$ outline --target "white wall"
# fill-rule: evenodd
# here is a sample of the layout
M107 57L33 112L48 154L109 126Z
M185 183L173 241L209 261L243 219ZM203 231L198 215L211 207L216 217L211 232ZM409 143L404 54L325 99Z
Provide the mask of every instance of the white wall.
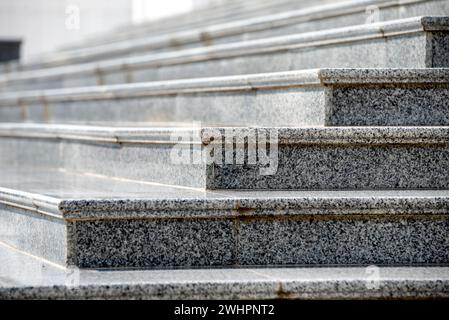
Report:
M133 0L133 23L142 23L142 22L155 20L172 15L186 13L192 10L193 6L193 0Z
M93 35L105 33L119 27L132 24L136 24L182 13L186 13L194 9L207 5L221 3L228 0L0 0L0 38L18 38L23 40L21 55L23 61L31 60L37 56L51 52L67 45L75 44L84 39Z
M21 38L23 41L21 54L25 61L36 55L55 50L59 47L78 41L89 35L99 32L104 32L118 26L131 23L132 19L132 0L0 0L0 38Z

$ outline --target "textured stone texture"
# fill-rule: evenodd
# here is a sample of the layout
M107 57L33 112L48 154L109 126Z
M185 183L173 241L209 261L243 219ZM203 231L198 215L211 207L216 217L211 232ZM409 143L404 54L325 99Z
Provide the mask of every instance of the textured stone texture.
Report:
M372 270L362 267L275 268L257 269L234 269L168 270L85 270L71 269L65 270L0 245L0 288L0 298L5 299L171 299L276 299L282 298L297 299L399 298L408 299L448 297L449 287L449 270L444 267L382 267L374 269L378 275L377 281L373 281Z
M449 259L448 251L449 247L449 241L446 236L449 225L449 221L445 219L400 219L357 217L338 220L332 217L321 219L310 216L301 220L287 219L275 219L264 221L253 219L240 223L237 260L239 265L345 265L349 264L360 265L402 265L447 263Z
M322 220L312 216L299 217L301 221L296 221L294 216L285 220L279 214L279 218L266 220L255 217L249 220L210 220L204 221L190 220L160 221L132 220L85 222L76 222L76 226L69 227L69 236L74 238L69 249L69 263L82 267L94 268L109 267L181 267L236 266L255 265L259 266L274 265L362 265L378 264L383 265L443 264L449 262L449 241L446 236L449 226L448 218L432 219L398 219L347 217L341 221L333 217L326 217Z
M449 95L449 73L447 69L437 68L433 69L323 69L198 79L155 82L128 85L100 86L85 88L11 93L0 98L0 114L4 116L3 121L62 122L186 122L199 122L210 125L237 126L321 126L326 125L337 126L440 125L449 124L447 99Z
M446 168L449 164L449 151L447 147L447 134L444 127L425 128L411 127L377 127L371 128L338 127L334 128L292 128L278 129L277 155L273 153L271 167L278 170L268 175L261 174L260 167L267 167L262 164L226 164L222 162L208 165L207 189L303 189L307 190L404 189L447 189L449 178ZM238 128L233 135L239 136ZM233 148L228 145L223 148Z
M449 87L443 86L419 86L413 85L400 87L378 86L371 85L366 87L361 86L353 87L337 86L333 88L331 93L328 94L328 106L326 114L326 125L333 126L415 126L438 125L449 125L449 105L447 102L449 99Z
M214 165L212 173L208 175L207 187L211 189L305 189L309 190L394 189L448 189L449 176L446 169L449 164L449 150L444 146L423 146L419 145L411 146L362 146L356 145L350 146L289 145L291 146L280 146L277 172L272 175L261 175L259 170L260 166L248 165Z
M449 36L447 31L445 32L433 32L428 34L428 41L427 48L428 62L426 63L428 67L433 67L442 66L449 67L448 49L449 51Z
M154 268L163 267L207 267L232 265L235 260L233 251L235 243L232 221L209 220L184 220L158 221L144 220L118 220L83 222L75 222L68 226L69 237L73 237L70 242L68 262L79 267L90 268L113 267L150 267Z
M369 19L366 9L376 4L378 10L376 18L383 21L426 15L438 15L449 10L449 4L445 1L415 1L400 3L382 0L371 0L369 1L356 1L332 4L318 9L294 10L277 14L228 23L209 26L201 29L185 30L164 35L143 35L137 38L132 38L120 41L92 46L83 47L70 51L65 51L63 55L53 55L29 66L25 65L21 68L26 69L95 61L119 57L135 56L149 52L165 52L174 50L172 43L176 43L176 50L183 49L273 37L297 33L312 32L340 27L366 24ZM116 75L123 77L121 81L126 81L126 74ZM107 83L115 83L110 78Z
M8 152L4 164L19 165L31 164L38 167L63 168L67 170L146 182L214 189L298 189L302 190L407 189L444 189L448 187L449 175L446 169L449 164L448 127L377 127L273 128L278 134L278 155L273 154L272 160L274 171L269 175L262 175L260 171L264 164L225 164L219 160L214 164L207 165L205 161L196 163L191 160L191 144L177 145L178 140L170 141L172 132L189 141L184 135L190 134L197 147L214 147L207 140L207 135L212 132L221 132L216 129L163 128L82 126L64 125L40 125L36 124L0 126L0 134L4 136L0 141ZM234 128L234 136L243 136L246 129ZM173 155L185 150L188 157L178 158ZM271 128L253 128L253 133ZM225 145L232 151L236 151L235 146ZM204 139L200 143L200 131Z
M35 173L17 171L1 172L5 179L0 194L0 202L22 207L19 211L10 208L2 214L2 225L5 230L0 240L19 249L62 265L73 265L85 268L136 267L142 268L201 267L221 266L314 265L391 264L408 265L449 263L449 241L446 236L448 229L449 191L312 191L308 192L294 191L257 192L221 191L212 192L105 179L64 172L35 169ZM35 178L33 183L22 183L24 175Z
M386 4L379 19L395 19L433 12L446 12L449 1L410 1L406 3L369 0L352 4L345 4L242 21L246 14L214 13L207 17L216 27L203 29L205 16L185 20L184 30L176 26L182 19L163 26L170 36L146 32L143 26L123 42L97 47L93 44L44 59L35 64L0 66L0 118L6 122L43 122L56 124L0 123L0 298L193 298L293 298L436 298L449 296L448 269L430 266L449 264L449 126L449 69L448 51L449 17L420 17L370 24L361 20L367 4ZM211 140L208 133L232 128L238 132L275 130L279 139L269 148L277 167L271 175L261 175L260 165L174 163L173 146L189 152L186 136L200 149L222 144L220 139ZM345 28L316 31L331 23L335 26L361 24ZM239 22L217 26L231 17ZM4 91L61 88L10 93ZM128 37L118 30L116 40ZM180 122L202 122L189 127ZM323 69L295 70L315 67L336 67ZM240 149L225 153L234 157ZM175 270L179 268L198 268L202 270ZM57 122L79 122L70 125Z
M370 24L314 34L301 34L212 46L204 48L196 48L166 53L157 53L121 59L114 59L97 63L81 64L7 74L0 79L0 86L5 90L21 90L41 88L57 88L69 86L77 78L77 85L107 84L122 83L124 79L120 74L125 74L127 79L136 82L199 77L295 70L308 68L355 67L413 68L436 67L446 67L444 58L435 58L432 65L428 65L430 56L437 52L437 56L444 57L446 38L436 37L432 41L428 41L428 33L447 31L447 19L434 19L439 23L438 28L431 18L424 20L433 27L427 32L423 17L418 17L377 24ZM439 38L444 42L440 45L436 42Z
M3 204L0 200L0 242L5 243L20 250L43 258L61 265L66 265L67 261L67 246L66 242L67 234L66 225L64 221L60 218L34 212L34 208L31 210Z

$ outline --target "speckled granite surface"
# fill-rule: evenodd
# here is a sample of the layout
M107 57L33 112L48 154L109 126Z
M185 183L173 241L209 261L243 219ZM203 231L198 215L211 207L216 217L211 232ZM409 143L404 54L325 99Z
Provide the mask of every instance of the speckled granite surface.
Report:
M206 191L139 182L124 181L66 172L34 169L33 171L1 171L3 178L0 199L2 211L0 241L24 251L62 265L74 265L87 268L135 267L146 268L193 267L295 265L351 265L356 264L409 265L449 263L449 241L446 235L449 229L449 190L368 191Z
M261 164L242 164L218 162L209 165L207 184L208 189L280 189L313 190L404 189L447 189L449 180L447 168L449 164L448 134L447 127L370 127L366 128L346 127L336 127L334 128L272 128L271 130L277 133L277 144L272 142L274 152L271 157L273 172L268 175L261 174L260 168L265 166ZM221 136L243 136L248 129L226 129L228 130L203 129L203 142L208 144L209 136L218 136L218 141ZM270 132L270 128L258 128L262 135ZM225 144L224 149L233 147ZM241 145L237 150L243 150ZM219 145L217 141L212 144Z
M367 267L275 268L254 269L162 270L93 270L63 269L41 260L23 254L0 244L0 298L5 299L187 299L345 299L437 298L449 296L449 267Z
M219 161L206 167L206 160L193 162L190 143L179 145L177 139L170 138L192 132L192 144L203 149L204 156L211 146L208 136L223 133L217 128L193 129L189 131L166 128L54 125L30 124L2 124L0 128L0 144L5 156L0 159L0 163L8 167L23 165L64 168L68 170L125 179L129 179L200 188L219 189L298 189L302 190L377 189L444 189L449 187L449 181L447 167L449 163L449 127L330 127L298 128L226 128L236 137L245 137L248 131L268 132L272 130L278 133L278 155L273 154L273 172L269 175L261 175L259 168L264 165L228 164ZM180 151L187 152L187 157L178 157Z
M227 126L319 126L328 125L333 126L448 125L449 69L434 68L430 69L322 69L182 80L77 88L19 92L0 95L0 115L4 121L55 122L113 121L118 122L199 122Z
M112 84L132 82L140 82L212 76L219 76L267 72L297 70L309 68L333 68L348 67L361 68L365 67L406 68L446 67L446 37L435 36L429 41L429 34L447 32L448 18L414 17L410 18L371 24L365 24L332 30L298 34L216 45L202 48L188 49L165 53L151 53L144 55L42 69L7 74L0 78L0 85L4 90L17 91L33 89L92 86L98 84Z
M60 55L48 55L30 63L21 64L15 69L30 70L74 63L97 61L114 57L125 57L138 55L149 51L156 52L168 52L173 50L173 43L176 43L176 49L183 49L258 39L291 34L322 30L347 26L361 25L366 23L367 15L366 10L371 6L376 6L378 13L375 17L381 21L385 21L402 18L413 17L425 14L430 15L438 15L449 10L449 3L441 0L415 0L404 2L392 2L387 0L337 1L329 1L323 6L317 6L321 4L315 0L314 4L318 7L304 9L295 6L284 12L279 13L267 12L261 18L238 19L238 14L231 14L229 18L236 19L233 23L218 23L210 20L210 25L199 28L187 29L170 32L163 37L158 34L141 30L140 36L130 35L118 42L93 44L85 47L79 47L73 50L66 51ZM433 18L429 21L424 20L423 24L426 30L430 30L434 27L441 28L440 24ZM214 15L213 11L206 15ZM300 1L302 6L305 1Z

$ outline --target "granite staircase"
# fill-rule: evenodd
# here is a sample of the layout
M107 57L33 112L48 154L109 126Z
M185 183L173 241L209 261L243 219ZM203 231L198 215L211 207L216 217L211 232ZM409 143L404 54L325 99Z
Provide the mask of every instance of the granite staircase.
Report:
M449 1L306 1L301 8L296 1L229 1L226 6L201 9L193 14L167 19L162 29L150 23L69 47L33 62L0 65L0 89L0 298L257 298L431 298L449 296L449 12ZM371 23L373 11L377 20Z

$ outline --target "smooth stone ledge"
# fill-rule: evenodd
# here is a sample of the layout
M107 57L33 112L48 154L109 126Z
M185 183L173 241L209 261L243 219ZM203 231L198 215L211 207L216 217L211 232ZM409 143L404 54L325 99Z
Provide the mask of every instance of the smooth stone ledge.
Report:
M275 133L277 140L273 140L279 145L314 144L337 144L354 145L358 144L375 145L402 144L448 144L449 140L449 127L444 127L439 127L308 127L294 128L287 127L283 128L275 127L255 127L241 128L237 127L219 128L203 128L201 135L203 144L227 144L226 140L222 140L228 135L238 137L245 137L252 132L258 135L265 135Z
M0 136L7 137L17 137L43 139L74 140L87 140L100 142L123 144L156 144L201 143L205 145L211 144L211 138L213 144L222 143L220 139L229 135L236 137L247 137L248 133L263 134L273 132L277 134L277 143L282 145L299 144L365 144L369 145L404 144L449 144L449 127L442 126L438 127L302 127L298 128L288 127L283 128L277 127L236 127L196 128L170 127L166 128L160 127L156 128L140 127L119 127L84 125L60 124L6 123L0 123ZM178 137L189 137L194 140L178 140Z
M193 93L250 91L255 90L265 90L308 86L312 87L321 86L364 84L389 84L393 85L410 84L449 84L449 68L419 69L397 69L359 68L355 69L343 68L336 69L325 68L323 69L316 69L258 74L190 79L160 81L141 83L59 89L40 90L20 92L4 93L0 95L0 105L11 106L11 104L22 105L26 103L37 102L43 103L48 102L90 100L103 99L107 100L160 95L176 95Z
M179 270L80 270L75 268L63 269L54 265L18 252L0 244L0 298L5 299L188 299L393 299L447 298L449 294L449 267L347 267L303 268L263 268ZM373 280L373 271L378 277Z

